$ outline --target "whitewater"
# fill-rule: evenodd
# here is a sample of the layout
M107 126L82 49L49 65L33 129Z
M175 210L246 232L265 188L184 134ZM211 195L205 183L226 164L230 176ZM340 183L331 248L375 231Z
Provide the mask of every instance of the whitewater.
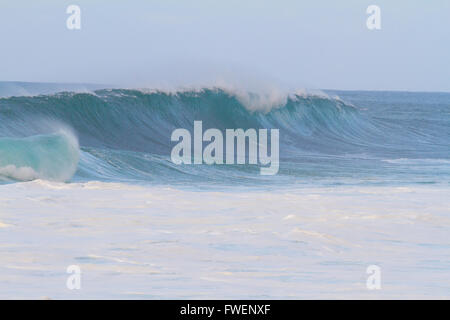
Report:
M167 91L143 89L87 89L59 91L17 90L0 100L0 298L364 298L449 298L450 286L449 232L450 228L450 93L327 91L320 93L263 94L217 87ZM204 128L280 129L280 167L277 176L261 176L256 165L176 165L170 159L172 131L177 128L193 129L193 122L202 120ZM68 265L79 265L82 271L82 290L68 290L65 285ZM382 290L368 290L366 267L379 265L382 273Z

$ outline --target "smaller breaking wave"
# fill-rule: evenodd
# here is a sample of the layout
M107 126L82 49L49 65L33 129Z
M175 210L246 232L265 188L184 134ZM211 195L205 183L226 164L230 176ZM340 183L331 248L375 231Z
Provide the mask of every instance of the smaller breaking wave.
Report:
M55 133L42 135L38 135L22 138L0 138L0 179L5 180L28 181L37 179L41 179L64 182L70 180L76 171L79 159L79 145L77 139L70 131L61 131Z

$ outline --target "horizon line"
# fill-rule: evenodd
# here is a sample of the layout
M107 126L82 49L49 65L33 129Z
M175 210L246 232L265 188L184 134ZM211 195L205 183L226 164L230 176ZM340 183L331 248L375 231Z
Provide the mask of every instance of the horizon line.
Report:
M151 89L151 87L142 86L142 87L136 85L128 86L124 84L120 85L96 83L92 82L64 82L42 81L32 81L10 80L0 80L0 83L11 83L34 84L62 85L83 85L105 87L101 89L117 89L123 86L122 90L123 89L142 89L146 88ZM450 93L450 90L446 91L442 90L422 90L400 89L348 89L326 88L313 89L311 88L303 87L297 89L307 89L329 91L335 91L358 92L387 92L420 93ZM220 86L212 86L216 87L220 88ZM176 87L182 87L181 85Z

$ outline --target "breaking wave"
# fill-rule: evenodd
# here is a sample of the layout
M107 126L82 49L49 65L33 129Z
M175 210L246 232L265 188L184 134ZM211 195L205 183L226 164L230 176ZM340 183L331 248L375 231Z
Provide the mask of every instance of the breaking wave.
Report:
M275 128L280 130L280 141L281 177L292 176L297 178L341 175L351 169L348 159L375 159L385 165L394 165L382 159L415 158L444 158L448 152L448 132L420 131L417 128L367 113L362 108L324 94L297 94L283 95L271 93L265 95L214 88L205 88L196 90L174 91L150 91L121 89L99 90L88 93L66 92L48 95L9 97L0 99L0 176L17 180L45 179L67 181L75 174L75 179L121 180L184 183L198 179L213 181L254 181L257 170L249 166L177 166L170 162L170 151L174 144L170 140L171 134L175 128L185 128L192 131L194 120L203 120L203 129L216 128L223 130L230 128ZM61 123L71 130L53 131L45 123Z

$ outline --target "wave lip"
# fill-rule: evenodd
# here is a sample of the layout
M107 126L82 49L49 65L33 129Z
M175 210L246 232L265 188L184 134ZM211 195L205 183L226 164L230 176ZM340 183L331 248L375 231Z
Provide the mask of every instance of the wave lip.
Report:
M80 152L77 138L71 133L67 131L61 131L56 133L43 135L37 135L24 138L0 138L0 179L22 181L28 181L37 179L41 179L64 182L70 180L77 170Z

